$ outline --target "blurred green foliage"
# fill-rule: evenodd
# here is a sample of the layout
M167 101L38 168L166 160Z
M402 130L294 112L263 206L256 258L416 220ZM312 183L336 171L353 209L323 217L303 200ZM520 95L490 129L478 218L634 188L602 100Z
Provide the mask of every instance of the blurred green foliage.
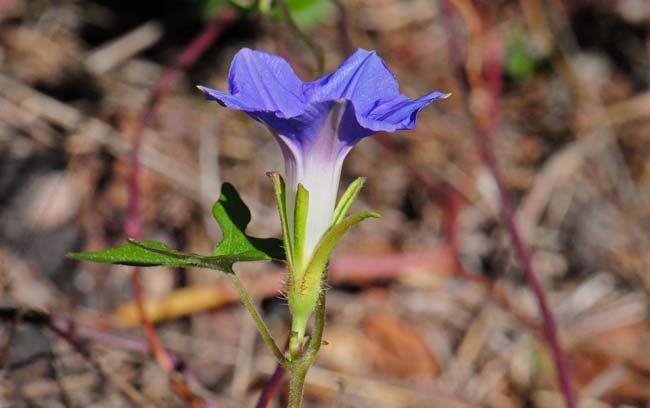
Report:
M524 30L520 28L514 28L509 34L507 38L507 45L504 60L504 67L505 71L509 76L518 81L525 81L529 79L534 75L537 68L537 64L528 47L526 35Z
M211 19L217 16L221 10L223 6L229 3L229 1L223 0L200 0L200 5L201 13L204 18ZM246 7L246 4L242 4L241 7Z
M279 21L283 20L283 15L277 1L267 0L200 0L200 7L205 18L212 18L216 16L224 6L228 4L243 12L259 12L272 18ZM285 0L288 7L294 19L300 28L305 29L310 29L318 25L325 18L333 12L334 8L332 0Z
M330 0L286 0L287 5L294 19L300 28L305 29L310 29L316 26L329 15L334 11L333 2ZM271 9L270 14L274 19L279 20L283 19L282 13L279 7L276 6Z

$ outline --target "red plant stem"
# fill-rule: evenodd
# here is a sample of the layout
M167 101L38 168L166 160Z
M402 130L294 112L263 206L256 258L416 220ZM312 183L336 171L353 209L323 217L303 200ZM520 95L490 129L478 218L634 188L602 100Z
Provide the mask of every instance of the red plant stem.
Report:
M139 153L144 137L144 130L151 121L157 104L176 82L183 71L195 63L217 39L235 21L235 15L230 11L224 15L220 16L207 25L191 43L183 51L173 66L169 68L157 82L144 108L140 113L132 138L133 144L130 160L130 171L128 185L129 198L127 215L124 220L124 227L128 236L138 239L142 238L140 215L140 172ZM145 311L141 269L136 267L133 272L132 281L134 296L145 338L153 357L169 377L175 392L189 403L191 407L202 407L210 405L193 394L187 383L187 372L183 372L177 368L178 363L172 357L164 347L153 324L148 318Z
M136 338L109 332L93 326L77 322L60 316L52 315L46 316L44 315L40 316L35 314L30 311L29 318L22 318L26 321L37 324L44 322L47 318L50 324L66 334L72 338L79 339L86 339L112 345L122 350L139 353L147 353L149 350L147 344Z
M544 333L551 351L556 368L558 380L568 408L574 408L578 405L570 374L567 358L560 345L556 321L549 307L543 287L533 267L530 252L521 235L516 223L513 203L501 176L492 143L492 137L495 121L500 107L499 100L502 87L501 46L495 37L490 51L486 52L484 66L486 87L491 99L491 103L486 115L491 120L485 120L483 125L477 124L478 145L482 160L491 172L498 187L501 203L501 214L511 239L516 254L519 259L530 287L537 301L542 316Z
M0 307L0 321L19 322L23 322L39 326L51 327L59 331L64 333L69 337L75 339L87 339L113 345L123 350L141 353L146 353L148 349L145 343L138 339L118 334L108 332L96 327L75 321L65 317L49 314L45 312L29 309L25 310L13 307Z
M209 23L194 40L187 46L173 66L166 70L155 86L144 108L139 115L137 123L132 135L133 147L131 154L131 170L129 180L129 197L128 212L124 224L127 234L136 239L140 239L141 231L139 205L140 198L139 187L139 151L144 138L144 130L151 121L157 104L176 82L181 73L196 62L204 53L235 20L235 15L230 10Z
M288 370L285 367L278 363L272 375L266 384L255 407L257 408L266 408L271 401L277 393L283 383L284 378ZM290 338L289 336L285 342L284 349L284 353L288 350Z
M480 37L483 42L481 67L483 72L470 72L470 67L463 64L460 57L458 41L459 35L453 27L450 3L458 4L452 0L444 0L443 4L448 30L450 59L455 67L464 100L467 115L473 118L478 142L478 149L482 160L493 176L498 188L501 202L501 216L512 242L516 254L519 259L528 283L537 301L543 322L544 335L551 351L556 370L557 377L567 408L575 408L577 404L567 359L560 345L556 321L549 307L543 287L536 274L532 264L530 252L523 240L515 221L514 206L500 174L492 142L492 138L500 107L500 97L502 86L502 68L501 64L502 52L500 40L494 32L486 36L481 27L468 27L470 42ZM489 105L472 115L469 111L469 96L474 91L483 89L489 97ZM470 2L463 2L464 12L477 17L478 13ZM481 21L479 16L475 21ZM466 20L468 26L472 23Z
M286 368L279 364L277 364L274 372L271 377L265 385L265 386L256 405L256 408L266 408L271 401L277 393L281 386L284 380L284 378L287 372Z
M380 258L372 257L373 263L363 257L349 257L350 261L345 257L334 261L330 270L330 276L335 280L345 278L338 270L343 270L347 273L354 271L355 280L366 278L367 280L374 279L389 278L412 263L417 266L428 265L444 270L450 269L459 277L479 284L489 292L492 301L508 312L521 324L537 335L543 336L543 328L527 315L520 312L510 304L508 295L496 285L494 281L479 273L466 270L462 263L458 250L457 233L457 219L462 206L467 202L466 198L458 189L442 180L431 180L431 176L425 174L398 154L388 140L381 138L374 138L394 160L407 169L411 177L427 190L430 199L439 200L444 212L444 218L442 227L443 233L448 245L421 252L402 253L396 258L392 254ZM365 274L359 270L360 266L372 272ZM463 184L471 181L468 177Z
M19 322L23 322L35 325L47 327L56 332L65 335L66 338L73 340L91 340L111 345L126 351L145 354L149 352L150 348L147 343L139 339L119 334L106 331L98 327L82 323L60 316L34 310L23 310L16 308L6 307L0 309L0 321L9 321L13 324ZM182 365L182 360L173 353L167 352L170 357L172 363L176 366ZM185 374L187 379L192 382L196 382L196 380L188 374ZM214 404L209 404L208 407L218 407Z
M542 285L533 268L530 252L523 240L515 221L512 201L503 183L498 170L495 156L488 136L481 132L480 141L480 149L485 163L493 174L497 184L502 204L501 209L502 217L512 241L515 252L521 263L529 285L535 296L542 316L544 333L550 348L556 368L559 383L566 402L567 408L575 408L577 404L566 355L561 348L558 335L557 325L548 304Z

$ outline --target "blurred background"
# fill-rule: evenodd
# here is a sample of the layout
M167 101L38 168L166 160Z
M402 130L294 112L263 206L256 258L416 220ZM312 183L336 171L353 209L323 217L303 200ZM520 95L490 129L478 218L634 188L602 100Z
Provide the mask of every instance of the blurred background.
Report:
M357 47L376 50L399 79L402 93L414 98L436 89L453 95L421 112L416 130L364 139L346 159L342 186L363 175L368 181L353 209L381 211L383 218L364 222L350 233L332 257L325 346L307 380L305 407L563 407L552 360L545 344L538 309L503 221L498 181L509 191L520 235L530 249L533 266L546 291L570 365L570 372L584 407L645 407L650 405L650 328L648 324L650 269L650 2L644 0L287 0L287 4L301 32L316 43L309 47L273 1L263 13L218 0L115 1L107 0L0 0L0 390L1 407L157 406L178 408L187 404L172 391L166 374L143 349L142 337L133 301L132 268L76 262L65 258L66 252L99 250L125 242L130 199L139 198L142 236L185 251L208 254L221 235L209 212L224 180L234 184L252 210L252 235L280 236L272 188L264 172L284 170L280 150L268 131L245 115L205 101L195 84L226 90L229 61L242 46L276 53L289 60L303 81L316 78L316 54L323 52L326 73L332 71ZM276 365L226 278L214 270L151 268L142 271L147 307L163 341L193 373L196 393L225 407L253 407ZM282 291L285 274L281 264L261 263L236 267L280 344L285 341L290 319ZM129 190L134 144L138 144L139 190ZM65 322L80 325L70 339L54 331ZM281 387L270 407L283 406L287 391ZM491 152L496 159L497 179L490 167Z

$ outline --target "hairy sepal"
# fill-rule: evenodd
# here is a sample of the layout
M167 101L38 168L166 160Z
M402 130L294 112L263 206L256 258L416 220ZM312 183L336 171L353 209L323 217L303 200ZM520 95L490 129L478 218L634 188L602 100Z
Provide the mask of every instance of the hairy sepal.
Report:
M289 288L288 295L289 305L294 319L293 330L296 331L299 338L303 338L306 328L307 322L315 307L320 293L324 289L322 286L322 276L327 266L328 261L331 254L336 245L348 230L366 218L379 218L380 214L376 212L363 212L349 216L331 227L321 240L316 248L312 257L302 273L300 279L295 279Z

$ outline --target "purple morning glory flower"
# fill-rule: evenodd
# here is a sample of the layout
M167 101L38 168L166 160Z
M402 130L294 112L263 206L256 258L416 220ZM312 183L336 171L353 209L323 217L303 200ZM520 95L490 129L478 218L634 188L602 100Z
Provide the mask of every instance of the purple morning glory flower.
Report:
M215 100L227 107L243 111L268 127L280 144L285 161L288 215L292 230L296 188L300 182L310 193L305 247L308 260L323 235L331 226L343 161L350 150L359 140L376 132L411 129L415 126L417 113L436 99L445 98L448 94L433 92L416 99L411 99L399 92L397 80L376 52L359 49L333 73L311 82L302 82L284 59L265 52L242 49L234 56L229 75L229 93L199 86L208 99Z

